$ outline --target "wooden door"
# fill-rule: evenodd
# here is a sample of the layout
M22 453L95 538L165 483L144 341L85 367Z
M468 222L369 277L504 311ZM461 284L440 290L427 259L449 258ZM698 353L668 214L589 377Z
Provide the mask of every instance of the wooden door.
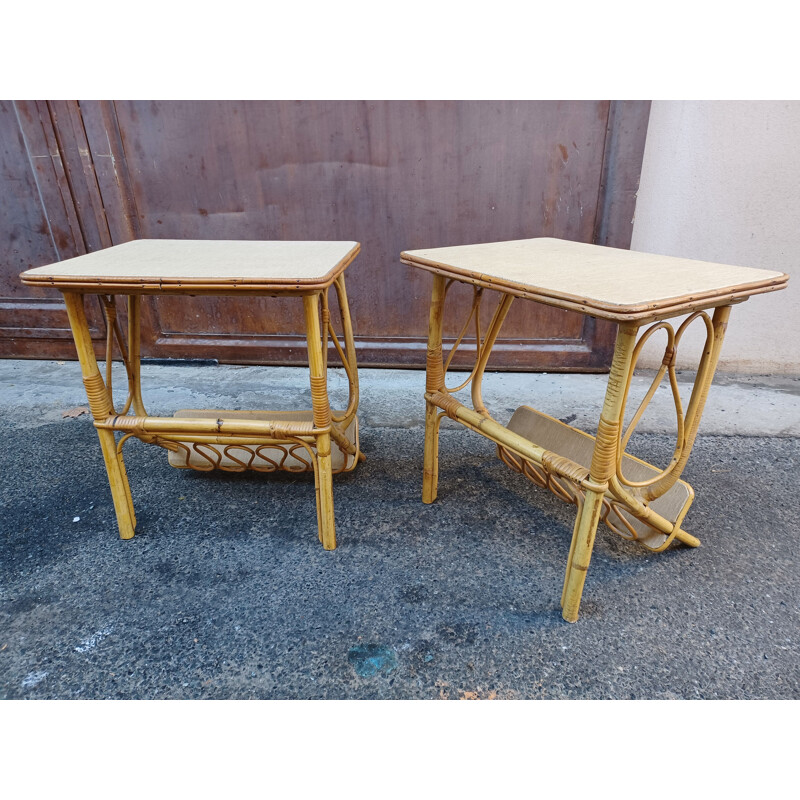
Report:
M17 275L26 269L73 257L87 252L73 198L69 190L48 104L43 102L20 102L0 101L0 355L8 357L59 358L76 358L65 307L58 292L23 286ZM102 316L97 305L92 303L87 308L91 331L96 338L104 335Z
M55 145L51 164L62 163L63 181L77 221L74 248L89 250L138 238L279 239L343 239L360 241L363 250L347 273L360 365L424 366L430 276L398 263L403 249L547 236L628 247L650 103L594 101L544 102L447 101L151 102L120 101L35 104L48 112ZM145 300L144 356L211 358L234 363L305 363L305 344L300 307L291 300L163 297ZM513 369L604 369L610 360L610 326L576 314L519 301L507 319L491 364ZM51 338L36 334L38 316L31 309L28 347L7 338L2 354L50 358L56 354ZM470 304L470 291L456 286L461 295L447 321L446 333L454 337ZM40 246L22 265L45 263L66 255ZM3 261L4 292L10 291L21 261L10 267ZM9 154L10 175L23 153ZM40 203L47 212L51 198Z

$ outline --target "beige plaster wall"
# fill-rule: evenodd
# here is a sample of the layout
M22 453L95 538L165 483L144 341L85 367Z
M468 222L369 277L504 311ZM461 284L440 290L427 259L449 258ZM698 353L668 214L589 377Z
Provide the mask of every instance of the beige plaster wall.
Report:
M636 208L631 249L781 271L791 275L787 290L755 297L733 308L719 369L730 372L800 374L800 101L653 101ZM681 348L679 367L695 368L701 347L700 322L695 330L690 330ZM639 365L655 368L662 355L649 343Z

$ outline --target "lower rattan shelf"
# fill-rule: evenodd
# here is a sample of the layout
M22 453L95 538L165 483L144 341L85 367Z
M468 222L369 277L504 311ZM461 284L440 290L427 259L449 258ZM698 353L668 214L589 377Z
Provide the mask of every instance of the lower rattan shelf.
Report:
M169 464L177 468L201 470L245 471L272 472L277 471L302 472L313 471L314 467L309 449L315 451L314 437L306 437L310 439L304 444L298 439L289 439L273 442L249 443L245 440L232 444L216 444L204 442L177 441L178 449L168 451ZM312 410L284 411L265 410L235 411L214 409L192 410L184 409L176 412L173 417L181 419L193 419L214 417L255 421L290 423L313 423ZM341 449L335 441L331 441L331 464L333 473L348 471L356 467L358 449L358 419L354 415L347 427L340 428L342 434L355 449L355 453L348 453Z
M527 406L522 406L516 410L507 426L509 430L548 450L570 459L588 469L591 463L595 442L595 437ZM667 539L667 535L635 517L623 503L609 492L604 499L602 519L612 530L626 538L635 539L651 549L659 549ZM511 453L502 446L498 446L498 456L511 468L522 473L534 483L549 490L564 501L575 503L579 488L569 480L546 472L541 466ZM680 480L664 494L648 504L652 510L679 527L694 498L694 491L687 482ZM628 480L636 482L646 481L660 474L663 470L626 453L622 460L622 472Z

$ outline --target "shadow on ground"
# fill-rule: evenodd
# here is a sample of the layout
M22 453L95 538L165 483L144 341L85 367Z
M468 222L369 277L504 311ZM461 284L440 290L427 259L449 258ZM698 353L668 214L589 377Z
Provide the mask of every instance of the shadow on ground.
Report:
M369 459L353 473L334 479L339 549L326 553L317 541L312 477L202 474L171 469L163 452L132 441L125 449L139 522L135 539L119 541L100 453L90 422L85 417L5 434L1 457L0 697L25 698L798 698L798 662L798 576L794 530L785 501L795 491L800 439L699 438L686 476L698 493L685 527L704 542L697 551L677 546L658 556L601 529L588 577L580 622L573 626L562 621L558 604L574 512L503 466L494 456L491 444L465 431L442 431L440 499L430 507L420 503L422 430L366 430L363 445ZM667 436L642 435L637 454L656 463L668 463L673 447Z

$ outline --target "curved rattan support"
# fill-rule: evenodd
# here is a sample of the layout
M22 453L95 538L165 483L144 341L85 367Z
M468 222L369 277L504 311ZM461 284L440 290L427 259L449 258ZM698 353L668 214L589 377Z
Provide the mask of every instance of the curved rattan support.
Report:
M662 552L676 538L690 546L699 546L699 540L679 528L688 508L688 503L675 522L667 520L627 492L619 483L616 477L611 477L606 494L602 498L600 521L623 538L637 542L653 552ZM539 487L547 490L564 502L579 505L586 492L585 470L577 468L566 459L561 460L550 453L544 454L541 464L525 458L504 445L498 445L497 454L501 461ZM655 547L642 539L640 534L625 515L628 514L656 533L667 537L662 543Z
M482 341L480 319L480 309L484 289L473 285L473 299L469 314L448 354L443 366L443 374L445 378L455 355L474 317L475 322L476 358L474 367L465 381L455 387L445 387L445 392L454 393L459 391L468 385L475 375L480 358ZM450 280L445 289L445 297L452 282Z
M112 374L115 341L126 372L128 387L127 398L119 414L126 415L133 406L136 415L147 416L141 395L140 370L140 306L141 298L137 296L128 296L128 339L127 344L118 319L116 295L98 295L106 325L105 367L106 372L105 387L113 409L114 408Z
M481 287L473 287L473 300L468 315L444 362L441 344L437 347L429 345L427 362L428 380L428 390L438 391L448 394L454 394L463 389L471 383L471 394L474 409L484 416L491 418L482 398L482 380L488 360L513 300L513 296L501 293L486 333L482 335L480 317L481 305L485 290ZM457 386L450 387L446 386L446 377L455 356L474 319L476 349L475 362L467 378ZM444 284L441 300L437 302L437 324L441 327L444 305L449 288L454 281L448 280Z
M331 419L346 428L356 414L359 401L359 388L356 355L353 330L343 273L333 283L337 295L339 314L344 340L344 348L340 342L331 322L327 290L322 293L321 310L323 337L323 362L326 372L328 361L328 336L332 342L341 361L348 380L349 389L348 404L346 410L341 414L331 413Z
M317 456L310 444L299 438L292 438L283 443L271 442L262 445L246 444L227 444L222 449L207 442L191 441L183 438L173 442L185 459L182 467L203 472L218 470L229 472L253 471L267 473L282 471L301 473L317 470ZM234 450L244 451L248 460L244 461L233 454ZM281 457L277 460L264 451L278 451ZM191 459L194 454L204 460L200 464ZM293 465L287 462L290 458L296 460L300 465ZM234 461L233 465L224 463L224 458ZM298 451L305 451L306 456L298 455Z
M639 406L621 440L617 449L616 477L620 486L628 487L626 494L644 503L662 496L674 486L683 472L695 440L706 396L715 370L725 326L730 307L722 307L715 312L714 321L703 311L693 313L681 324L676 332L668 322L661 322L648 329L637 342L625 383L624 396L627 397L636 364L644 344L654 332L664 329L667 334L667 343L661 365L648 391ZM672 458L668 466L659 473L645 480L633 481L625 477L622 470L623 458L631 436L642 417L646 408L664 377L668 373L676 412L677 424L676 442ZM683 411L675 367L677 351L685 331L696 319L702 319L706 329L706 340L686 413ZM625 401L619 414L621 423L625 412Z
M128 346L127 359L129 390L129 396L122 413L128 413L129 407L133 407L134 413L140 416L147 416L147 412L142 398L140 369L141 345L141 310L142 298L138 295L129 295L127 299L128 323Z
M695 537L680 528L694 495L691 489L690 498L674 521L666 519L637 497L621 484L617 476L613 476L609 483L609 491L613 496L612 505L617 514L628 530L632 530L631 526L625 518L623 512L631 515L654 531L667 537L660 544L654 547L645 542L641 544L653 552L662 552L676 539L691 547L696 547L700 545L700 541ZM639 540L639 536L633 531L634 535L630 537L605 520L609 527L624 538Z
M718 362L731 306L716 307L712 319L703 311L695 312L685 320L675 333L667 323L660 323L645 333L645 340L656 330L667 330L667 347L657 377L659 384L666 370L669 374L678 417L678 439L672 461L654 480L640 481L638 486L623 480L621 467L625 446L655 391L652 385L623 438L619 433L623 422L626 399L634 368L643 343L636 344L636 325L620 325L592 462L591 479L605 486L603 492L586 490L584 505L579 511L573 536L573 555L568 565L562 602L564 619L576 622L586 573L591 556L597 524L602 517L620 535L635 539L636 531L626 518L628 514L666 535L664 541L652 550L664 550L675 537L694 547L700 542L680 529L688 502L675 520L664 519L649 506L650 502L665 495L679 480L693 446L710 385ZM702 318L706 328L706 341L686 412L682 411L674 370L675 353L685 331L698 318Z
M429 318L429 327L426 366L426 406L425 439L422 500L425 504L434 502L438 489L438 460L441 411L466 426L492 439L500 431L508 432L491 417L482 399L482 378L491 352L510 307L513 297L502 292L485 337L481 337L480 320L480 307L484 289L480 287L473 288L473 302L468 316L447 358L443 362L442 337L444 309L447 293L453 281L434 273ZM452 388L446 387L446 373L473 319L475 317L476 353L475 363L467 379L458 386ZM451 395L470 384L474 409L468 409Z
M108 396L112 408L114 408L113 395L112 373L113 361L113 346L115 333L118 329L118 322L116 316L116 299L113 295L109 296L102 295L98 297L104 315L106 326L106 339L105 358L106 376L105 383Z
M342 345L332 323L327 289L321 292L319 297L320 317L320 328L322 336L322 353L320 374L311 376L312 405L314 409L315 423L320 428L324 427L328 428L330 436L344 456L352 455L356 457L355 462L363 461L364 457L357 445L350 441L344 432L356 416L359 400L358 373L354 337L345 284L344 275L340 274L334 283L339 309L339 314L344 341ZM345 371L348 381L348 406L342 414L336 414L330 408L327 392L327 374L329 341L333 344ZM323 416L327 417L323 425Z
M685 426L683 447L674 468L664 478L643 490L641 496L643 501L648 502L663 495L667 491L678 481L685 467L693 447L708 394L718 362L730 312L732 306L725 306L715 309L712 320L705 312L696 312L686 319L676 333L676 348L679 344L683 333L698 316L702 318L706 326L707 334L705 344L693 385L690 398L685 415Z
M148 444L153 444L176 453L179 449L176 443L172 441L166 440L161 437L151 434L144 433L138 430L135 430L125 434L118 440L116 450L117 454L121 459L122 453L123 445L132 437Z
M638 340L634 350L631 369L626 382L625 395L621 413L624 419L627 398L635 368L644 345L654 333L663 329L667 335L667 342L661 364L654 378L648 391L639 406L623 435L618 455L618 465L621 460L631 436L641 419L647 407L663 379L664 375L668 372L677 414L678 436L678 441L682 443L684 424L684 420L675 372L676 348L674 328L667 322L661 322L650 327ZM628 482L620 474L620 479L627 485L636 485Z
M482 399L482 381L484 372L493 348L503 323L509 311L514 298L513 295L501 294L499 301L487 331L486 336L476 360L476 366L474 370L471 391L473 407L477 412L487 417L491 417Z

